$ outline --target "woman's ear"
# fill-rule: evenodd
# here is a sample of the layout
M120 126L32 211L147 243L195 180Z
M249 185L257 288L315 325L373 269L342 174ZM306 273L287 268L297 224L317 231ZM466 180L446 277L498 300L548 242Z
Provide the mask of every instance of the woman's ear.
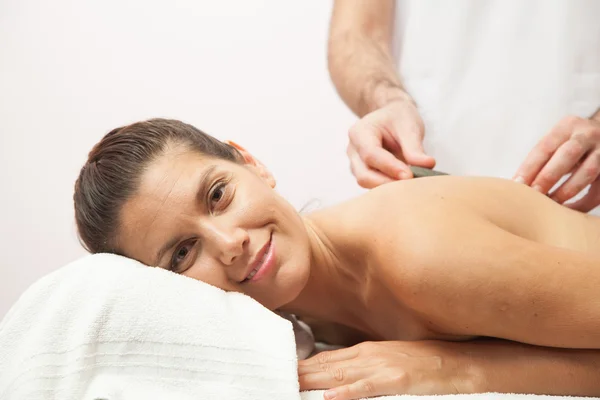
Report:
M249 166L254 169L263 180L272 188L276 187L276 182L273 176L269 170L265 166L265 165L256 158L244 148L238 144L230 140L226 140L225 143L235 148L242 155L245 165Z

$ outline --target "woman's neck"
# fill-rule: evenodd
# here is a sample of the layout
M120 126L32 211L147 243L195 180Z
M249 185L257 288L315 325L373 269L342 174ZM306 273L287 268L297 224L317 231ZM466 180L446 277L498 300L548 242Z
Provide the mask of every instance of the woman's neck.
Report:
M288 312L305 317L310 317L325 321L334 322L361 329L364 324L369 284L372 280L371 270L361 248L363 245L359 239L347 234L340 234L339 221L324 214L317 217L305 218L305 223L309 238L311 255L310 275L306 285L300 294L295 300L283 307L282 311Z

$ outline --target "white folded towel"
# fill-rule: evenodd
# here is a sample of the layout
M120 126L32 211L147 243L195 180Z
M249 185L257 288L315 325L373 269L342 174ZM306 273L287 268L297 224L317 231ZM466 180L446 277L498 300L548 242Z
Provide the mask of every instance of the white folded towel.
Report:
M36 399L87 400L217 399L322 400L323 391L298 392L296 349L292 324L246 296L235 293L228 293L200 282L159 269L147 267L123 257L102 254L85 257L43 278L26 291L0 324L0 400ZM450 400L501 399L526 399L539 400L549 396L532 396L483 394L477 395L445 396ZM410 399L414 396L391 396L384 399ZM417 400L426 400L437 396L421 396Z
M28 289L6 316L0 325L0 399L85 399L299 399L295 345L292 325L245 295L225 292L200 282L159 269L146 267L132 260L112 255L102 254L85 257L45 277Z
M468 394L424 396L406 395L386 396L367 399L370 400L591 400L596 398L585 397L534 395L516 394L484 393L486 394ZM323 400L323 395L324 391L308 391L301 393L301 400Z

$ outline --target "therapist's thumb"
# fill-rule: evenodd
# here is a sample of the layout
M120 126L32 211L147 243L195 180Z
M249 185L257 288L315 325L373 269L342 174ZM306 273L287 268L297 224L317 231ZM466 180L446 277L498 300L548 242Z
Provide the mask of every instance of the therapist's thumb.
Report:
M404 135L400 140L401 150L405 160L408 164L425 168L434 168L436 163L435 159L425 153L423 146L422 139L417 135Z

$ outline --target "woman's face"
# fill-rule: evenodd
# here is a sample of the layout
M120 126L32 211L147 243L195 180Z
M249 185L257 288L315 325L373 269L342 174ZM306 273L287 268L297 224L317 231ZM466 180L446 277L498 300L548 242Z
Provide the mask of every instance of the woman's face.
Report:
M228 291L243 292L270 309L276 309L293 300L303 288L308 278L310 265L309 239L303 221L293 207L273 190L274 182L270 174L254 159L245 152L247 164L243 165L224 160L207 157L191 150L171 147L145 169L138 192L124 205L120 217L120 227L117 244L119 249L125 256L136 259L147 265L160 267L199 280Z

